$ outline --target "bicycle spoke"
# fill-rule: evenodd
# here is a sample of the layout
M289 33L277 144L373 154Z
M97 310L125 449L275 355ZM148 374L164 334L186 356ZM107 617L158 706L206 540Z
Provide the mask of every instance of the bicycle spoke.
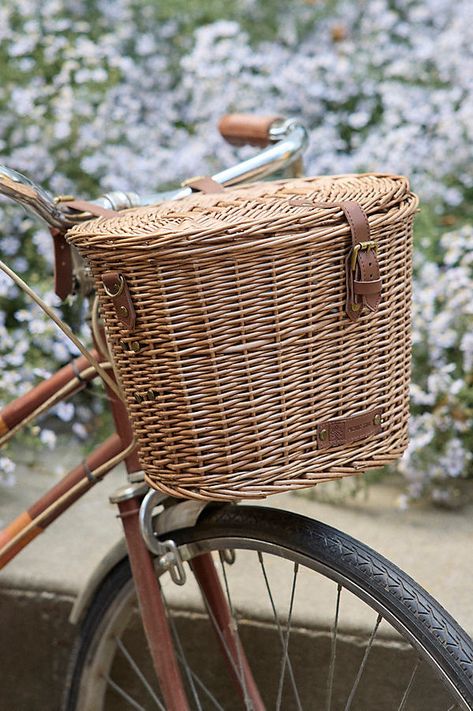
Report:
M402 698L399 706L398 711L404 711L411 691L414 683L415 677L419 668L421 661L418 657L416 663L411 675L407 686Z
M211 699L216 703L215 699L202 682L198 679L197 675L193 672L187 660L177 628L177 627L168 606L167 601L163 592L162 596L163 602L166 612L167 618L170 624L174 639L177 645L178 651L176 652L176 656L183 666L196 704L199 711L202 711L202 706L197 691L195 687L194 680L198 680L199 684Z
M201 592L206 610L211 620L213 627L217 633L219 639L226 653L228 659L237 678L241 681L241 677L239 676L237 667L233 658L232 651L231 651L221 630L217 620L205 595L201 587Z
M264 563L262 552L258 552L258 558L262 571L263 576L270 601L274 619L276 624L281 642L284 649L284 637L276 607L269 582L269 580ZM299 696L290 658L287 658L287 666L293 688L298 711L302 711L302 707Z
M248 711L252 711L253 706L250 702L247 686L243 670L243 664L241 654L240 639L237 620L230 593L228 581L225 568L225 561L220 551L219 557L220 558L225 590L230 611L233 623L233 629L236 635L236 646L241 683L244 696L245 707Z
M297 578L299 569L299 565L295 562L294 567L294 572L291 593L287 624L286 629L285 642L283 650L283 656L281 666L281 670L276 707L277 711L279 711L281 705L285 674L286 672L286 665L288 658L288 653L289 639L291 628L293 607Z
M166 611L167 611L173 633L180 651L176 653L178 660L182 663L189 675L189 682L194 694L195 699L199 709L202 709L194 684L194 681L206 695L218 710L219 711L225 711L224 709L197 674L192 670L186 659L175 623L168 611L167 604L165 600Z
M383 618L379 613L376 622L366 649L359 669L356 677L349 697L347 703L345 707L345 711L349 711L355 695L359 684L368 659L373 643L380 624Z
M127 702L131 706L138 711L147 711L144 707L139 704L128 694L115 682L111 679L109 675L104 675L104 677L111 688Z
M340 606L340 602L342 587L339 583L337 586L337 595L335 611L335 616L332 634L331 654L327 687L327 699L326 710L331 711L333 690L334 673L336 660L336 649L337 643L338 625Z
M214 705L218 711L225 711L224 707L222 706L204 683L190 668L190 673L194 681L200 688L204 694L206 694L209 699ZM177 654L179 660L181 658Z
M116 637L116 642L118 647L146 689L158 707L162 711L166 711L164 706L156 695L154 691L142 672L139 668L136 662L126 648L124 644L120 638Z

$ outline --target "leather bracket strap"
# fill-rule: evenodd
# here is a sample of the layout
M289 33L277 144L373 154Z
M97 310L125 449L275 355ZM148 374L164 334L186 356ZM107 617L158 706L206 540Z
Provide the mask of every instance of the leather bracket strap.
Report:
M81 213L89 213L94 217L112 217L117 216L120 212L97 205L81 199L72 199L70 200L61 200L61 205Z
M54 251L54 290L58 297L63 300L73 292L74 282L72 253L70 244L65 239L64 232L56 228L49 228L53 239ZM79 212L85 212L90 214L95 217L103 216L108 217L116 216L118 212L98 206L83 200L62 200L58 199L61 205Z
M350 226L352 239L352 246L346 261L346 277L347 295L346 312L351 321L356 321L362 313L365 307L373 312L377 310L380 302L382 285L377 254L377 244L371 239L369 223L366 214L360 205L353 201L345 201L339 204Z
M73 291L73 272L72 253L70 244L65 240L64 233L60 230L56 228L50 228L50 232L53 239L54 251L54 290L58 297L63 300Z
M133 332L136 320L136 314L128 286L124 277L121 273L114 271L109 271L102 274L102 280L106 294L112 301L117 318L125 327L128 331Z
M209 176L198 176L185 180L182 184L183 186L188 187L194 192L201 192L205 194L224 192L224 187L219 183L214 180Z

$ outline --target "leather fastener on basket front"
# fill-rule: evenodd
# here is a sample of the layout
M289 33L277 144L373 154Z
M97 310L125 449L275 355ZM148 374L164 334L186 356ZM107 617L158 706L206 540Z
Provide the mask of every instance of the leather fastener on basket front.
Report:
M118 320L126 327L128 331L133 332L136 320L136 314L129 289L125 278L121 273L113 271L103 272L102 278L104 289L106 294L112 301L115 311Z
M352 239L352 247L346 259L346 281L347 293L346 312L351 321L356 321L362 313L364 306L373 312L378 309L381 298L381 283L377 250L377 243L371 239L370 228L367 216L363 209L356 201L345 201L339 204L350 226Z

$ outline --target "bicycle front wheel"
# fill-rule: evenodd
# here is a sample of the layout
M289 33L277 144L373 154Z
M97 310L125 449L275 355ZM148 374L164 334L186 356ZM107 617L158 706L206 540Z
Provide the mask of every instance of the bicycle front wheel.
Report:
M207 507L196 526L172 534L186 560L195 561L210 553L215 562L234 627L266 709L320 709L326 711L350 710L447 711L473 708L473 642L446 611L407 575L374 551L345 534L322 523L284 511L258 506ZM67 707L69 711L91 711L164 708L141 627L128 560L119 564L103 583L86 615L72 662ZM215 633L212 609L192 575L181 590L158 571L191 709L247 709L254 708L245 688L237 689L231 678L221 641Z

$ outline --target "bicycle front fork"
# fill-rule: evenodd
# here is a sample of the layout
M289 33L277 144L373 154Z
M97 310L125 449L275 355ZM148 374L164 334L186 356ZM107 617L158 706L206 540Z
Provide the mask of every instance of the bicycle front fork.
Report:
M187 711L189 707L187 696L161 591L161 587L155 566L155 559L149 547L156 553L155 545L162 546L159 542L146 544L143 534L143 519L140 526L140 515L150 517L147 528L151 530L152 495L145 496L148 488L142 483L134 483L120 489L110 498L111 502L117 504L125 535L130 563L138 599L142 622L158 681L167 711ZM241 643L211 553L206 553L192 559L191 570L198 584L211 621L218 639L230 674L247 709L254 711L264 711L264 706ZM170 545L165 545L159 562L170 570L172 579L180 584L186 581L182 569L176 570L182 564L178 555L177 563ZM171 540L164 544L172 544Z

